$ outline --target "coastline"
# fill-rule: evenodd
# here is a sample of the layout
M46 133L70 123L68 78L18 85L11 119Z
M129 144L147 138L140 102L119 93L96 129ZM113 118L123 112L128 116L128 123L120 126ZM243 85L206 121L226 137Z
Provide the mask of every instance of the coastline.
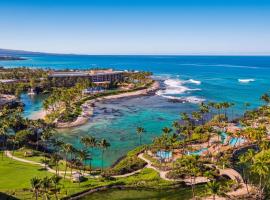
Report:
M150 87L148 88L136 91L122 93L122 94L111 95L103 97L101 97L91 100L89 100L82 104L81 109L82 107L82 112L80 116L75 120L72 122L66 122L64 123L56 122L56 128L63 129L67 128L76 127L83 125L88 122L90 118L93 114L94 110L93 104L97 101L103 101L107 100L116 99L139 96L146 95L153 93L160 88L160 85L158 81L154 81ZM43 109L42 111L36 112L32 118L33 119L44 119L46 115L46 111Z

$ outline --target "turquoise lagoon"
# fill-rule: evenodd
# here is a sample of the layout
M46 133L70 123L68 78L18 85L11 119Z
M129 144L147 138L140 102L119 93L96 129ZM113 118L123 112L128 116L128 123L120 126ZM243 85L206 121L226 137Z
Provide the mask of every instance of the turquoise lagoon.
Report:
M269 91L270 87L270 57L264 56L172 56L92 56L43 54L33 55L17 55L28 58L28 60L18 61L1 61L0 65L8 67L15 66L22 66L61 69L72 68L81 69L103 67L108 67L118 69L129 69L151 71L154 73L154 77L161 82L161 90L156 95L109 101L101 103L97 103L93 116L88 123L80 127L66 130L61 130L59 136L78 147L80 138L85 135L92 135L98 138L105 138L112 144L105 156L105 162L106 166L110 165L129 150L139 145L139 139L136 133L136 126L143 126L147 131L143 136L143 143L147 143L151 142L153 138L161 133L161 129L165 126L170 126L174 120L178 119L180 112L191 112L197 108L197 103L203 101L226 101L233 102L237 105L229 112L230 116L236 117L243 113L244 107L244 102L251 102L251 109L261 105L259 98L262 93ZM42 105L41 101L43 97L38 96L33 99L23 96L22 101L27 102L24 115L28 117L32 116L34 112L38 111ZM94 153L94 166L100 166L100 154L97 149ZM175 100L185 101L185 103L175 102Z

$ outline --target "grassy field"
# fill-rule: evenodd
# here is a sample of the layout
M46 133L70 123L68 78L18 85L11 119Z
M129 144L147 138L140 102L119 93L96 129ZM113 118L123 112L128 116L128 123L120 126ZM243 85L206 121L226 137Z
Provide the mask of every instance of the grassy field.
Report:
M5 159L0 161L0 192L19 197L19 199L32 199L32 193L24 191L27 189L30 189L30 179L36 176L38 177L42 177L46 176L51 175L49 172L41 170L41 168L36 166L23 163L12 160L8 158L4 157L4 158Z
M25 151L33 151L28 149L22 148L24 149L21 149L14 151L13 156L27 160L37 162L42 163L42 160L44 160L44 157L42 152L35 153L38 155L30 156L26 156L24 155ZM58 167L60 171L64 171L66 166L66 165L64 160L61 160ZM56 169L56 167L55 166L51 166L52 169ZM71 170L68 166L67 169L67 171L70 171ZM49 160L49 158L45 158L48 160Z
M33 199L33 194L31 191L30 178L37 177L41 178L47 176L51 177L53 174L46 171L41 167L30 164L24 163L17 161L4 157L4 160L0 160L0 195L1 199L5 199L2 194L10 195L19 199ZM171 183L160 179L158 173L150 169L144 169L141 173L128 177L109 180L104 178L94 179L89 179L83 182L79 185L78 183L72 183L68 180L61 180L60 184L61 188L59 196L60 197L68 196L72 194L87 190L91 188L108 185L126 185L138 187L146 187L157 188L169 186L171 185ZM51 199L54 199L53 195Z

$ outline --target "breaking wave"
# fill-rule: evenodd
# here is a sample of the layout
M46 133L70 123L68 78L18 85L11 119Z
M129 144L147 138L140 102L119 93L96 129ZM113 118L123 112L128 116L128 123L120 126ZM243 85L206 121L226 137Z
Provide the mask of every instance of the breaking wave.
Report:
M238 82L243 83L247 83L254 82L256 80L254 79L238 79Z
M186 80L172 79L168 79L164 81L165 88L156 92L156 94L165 98L172 100L176 100L181 102L200 103L206 100L195 96L180 97L176 96L173 95L179 95L194 91L199 91L202 89L196 88L190 88L184 85L185 84L191 84L200 85L201 83L200 81L192 79Z

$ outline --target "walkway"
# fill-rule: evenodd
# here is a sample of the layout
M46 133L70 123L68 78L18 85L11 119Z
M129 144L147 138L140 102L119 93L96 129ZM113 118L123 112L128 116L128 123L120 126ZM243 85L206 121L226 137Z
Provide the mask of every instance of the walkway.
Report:
M238 183L242 183L244 182L242 176L235 170L230 168L222 169L218 168L220 172L220 175L225 175L229 177L229 178L238 182Z
M196 177L195 182L190 180L189 178L187 179L171 179L166 177L167 173L171 171L164 171L157 168L153 166L151 161L147 159L143 156L143 153L142 153L138 155L138 157L146 162L148 164L144 167L152 169L158 172L160 176L163 180L172 181L181 181L185 182L186 185L190 185L194 184L205 183L211 181L208 178L204 177Z

